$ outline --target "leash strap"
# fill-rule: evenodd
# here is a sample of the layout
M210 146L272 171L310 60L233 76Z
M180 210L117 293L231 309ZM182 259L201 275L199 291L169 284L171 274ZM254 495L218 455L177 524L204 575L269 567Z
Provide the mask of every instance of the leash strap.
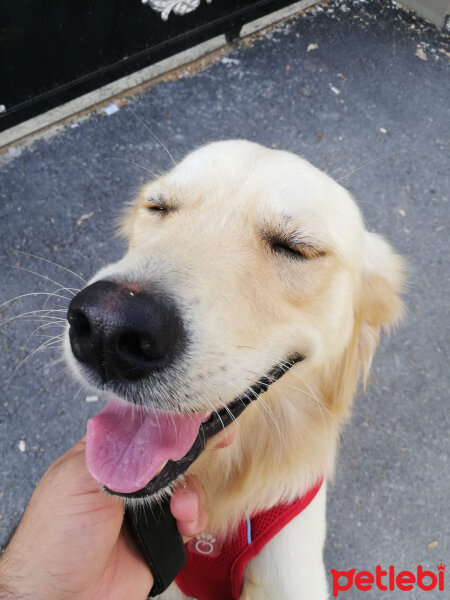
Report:
M165 498L162 502L151 506L135 506L126 508L125 517L133 536L153 575L154 581L149 597L158 596L166 590L186 563L186 552L183 540L177 528L176 522L170 511L170 498Z

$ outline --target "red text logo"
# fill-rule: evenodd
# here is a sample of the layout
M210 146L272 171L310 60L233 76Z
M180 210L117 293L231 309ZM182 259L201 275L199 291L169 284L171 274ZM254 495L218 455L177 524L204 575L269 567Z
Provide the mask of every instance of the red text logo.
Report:
M394 566L390 565L387 570L383 570L381 566L377 565L374 573L367 571L362 571L358 572L354 569L346 571L338 571L331 568L331 572L333 583L333 596L337 597L340 592L345 592L354 586L361 591L369 591L376 588L382 591L392 591L396 590L409 591L418 588L425 591L437 590L444 591L444 578L446 565L441 564L437 566L437 573L428 570L424 570L420 564L417 568L416 573L409 571L401 571L397 573Z

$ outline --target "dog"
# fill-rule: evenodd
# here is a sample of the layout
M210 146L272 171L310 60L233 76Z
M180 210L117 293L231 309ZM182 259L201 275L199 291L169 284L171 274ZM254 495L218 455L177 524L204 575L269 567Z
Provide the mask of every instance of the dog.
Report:
M348 192L324 173L296 155L242 140L213 142L192 152L172 169L144 186L120 219L120 232L129 244L124 258L98 271L70 311L65 346L67 360L80 380L115 397L112 417L119 415L120 427L112 433L114 450L103 450L104 424L88 432L88 466L103 486L119 492L131 493L159 474L168 459L176 462L189 448L203 421L232 401L277 366L283 373L229 426L209 441L206 449L188 470L202 482L209 519L208 532L199 541L226 540L249 516L293 503L314 490L311 501L246 563L236 596L243 600L322 600L328 597L323 555L326 525L325 512L326 481L332 477L341 428L347 419L360 381L364 386L381 329L394 326L402 314L403 260L380 235L365 230L360 211ZM139 431L139 446L128 442L124 423L138 411L154 416ZM175 582L159 598L177 600L187 597ZM120 449L122 435L127 450Z

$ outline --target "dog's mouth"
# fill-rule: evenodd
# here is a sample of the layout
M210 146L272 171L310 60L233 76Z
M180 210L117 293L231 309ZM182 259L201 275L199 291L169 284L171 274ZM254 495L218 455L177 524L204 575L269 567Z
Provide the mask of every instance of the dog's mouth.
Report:
M101 413L88 422L86 446L86 460L88 469L93 477L111 494L129 498L139 498L151 496L173 484L179 477L183 475L204 449L208 439L222 430L238 417L248 405L280 378L295 364L304 358L299 355L295 355L274 366L268 373L226 406L210 415L194 413L171 413L159 411L149 411L113 398Z

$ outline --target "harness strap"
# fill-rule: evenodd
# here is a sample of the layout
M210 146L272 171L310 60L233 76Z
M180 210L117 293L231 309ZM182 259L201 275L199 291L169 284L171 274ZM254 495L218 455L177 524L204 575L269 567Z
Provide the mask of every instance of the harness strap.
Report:
M230 576L233 599L237 599L241 596L244 572L246 566L249 561L260 553L264 546L282 529L308 506L316 496L322 485L324 479L321 479L300 498L288 505L279 505L265 512L255 515L251 520L251 525L254 535L252 540L236 558L231 567Z

